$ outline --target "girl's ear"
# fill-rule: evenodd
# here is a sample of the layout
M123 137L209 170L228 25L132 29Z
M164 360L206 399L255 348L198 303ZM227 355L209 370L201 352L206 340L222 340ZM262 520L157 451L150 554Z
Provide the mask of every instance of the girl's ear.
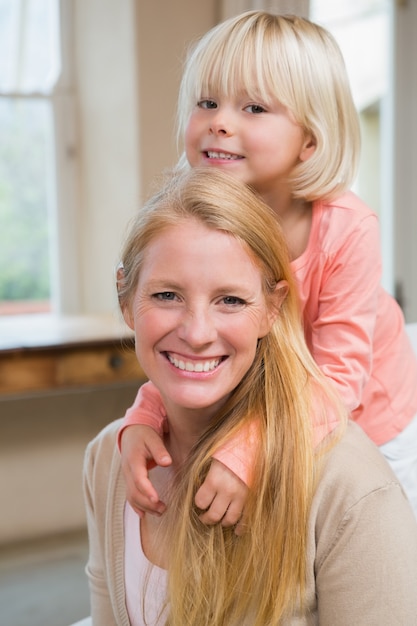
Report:
M311 135L307 134L304 141L299 157L300 161L304 162L308 160L312 156L315 151L316 147L316 142L315 138Z
M262 330L260 337L265 336L270 330L272 326L276 320L279 314L282 304L287 296L289 288L287 281L281 279L276 285L274 291L270 297L271 299L271 303L268 311L265 318Z

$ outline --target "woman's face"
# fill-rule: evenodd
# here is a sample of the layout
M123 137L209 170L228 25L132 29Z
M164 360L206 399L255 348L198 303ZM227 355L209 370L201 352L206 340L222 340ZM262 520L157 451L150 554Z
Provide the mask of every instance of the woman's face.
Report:
M210 416L222 405L252 364L258 339L268 332L273 321L272 316L268 311L262 287L262 276L243 245L238 240L226 233L208 228L198 220L188 219L176 226L170 227L157 236L147 248L131 310L125 314L126 321L135 330L137 357L146 374L159 389L168 413L175 408L198 410L207 409Z

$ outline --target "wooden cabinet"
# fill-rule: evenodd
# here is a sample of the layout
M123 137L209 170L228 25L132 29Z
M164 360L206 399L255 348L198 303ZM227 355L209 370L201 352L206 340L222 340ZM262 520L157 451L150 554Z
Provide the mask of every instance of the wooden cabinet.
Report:
M108 385L131 381L144 382L145 376L136 359L133 336L125 326L108 317L76 317L53 318L50 316L28 316L27 320L9 320L9 324L0 318L0 394L14 394L75 387Z

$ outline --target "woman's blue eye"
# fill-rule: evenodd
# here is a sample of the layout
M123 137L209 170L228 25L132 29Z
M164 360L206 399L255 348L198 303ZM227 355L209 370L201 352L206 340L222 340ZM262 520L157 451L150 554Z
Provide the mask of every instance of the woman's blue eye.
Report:
M233 296L227 296L223 298L224 303L228 305L241 305L245 304L244 300L243 300L240 298Z
M154 294L153 298L154 297L159 300L165 300L170 301L174 300L176 296L174 292L167 291L165 292L161 292Z

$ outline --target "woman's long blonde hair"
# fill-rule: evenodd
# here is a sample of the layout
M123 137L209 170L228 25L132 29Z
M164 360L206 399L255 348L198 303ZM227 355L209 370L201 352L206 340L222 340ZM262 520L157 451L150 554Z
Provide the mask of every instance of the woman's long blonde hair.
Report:
M270 332L258 341L256 356L250 369L194 448L176 477L169 495L169 506L164 516L165 540L169 547L168 624L172 626L236 626L247 623L251 626L276 625L302 601L306 572L306 533L310 507L316 481L317 465L312 438L313 411L318 419L325 420L329 405L339 412L337 401L325 383L306 346L300 319L296 286L292 277L285 240L272 211L244 184L218 170L203 168L175 174L166 184L138 213L131 228L122 255L124 272L118 286L121 308L130 307L147 247L163 230L189 219L197 219L210 228L231 234L243 244L261 271L266 302L272 307L272 293L278 281L285 280L289 285L289 291ZM203 525L193 499L208 470L213 453L255 416L259 440L253 472L253 480L245 509L246 532L239 538L232 529Z
M327 30L304 18L288 15L276 15L261 11L248 11L224 21L207 32L191 49L185 64L178 101L178 139L182 144L190 115L201 98L231 97L245 93L254 101L266 104L279 103L287 107L303 130L314 138L316 149L309 159L296 165L291 175L293 195L309 201L337 196L349 189L355 177L360 151L359 118L354 104L344 61L338 44ZM188 165L184 154L180 161L180 167ZM281 140L277 137L277 146Z

